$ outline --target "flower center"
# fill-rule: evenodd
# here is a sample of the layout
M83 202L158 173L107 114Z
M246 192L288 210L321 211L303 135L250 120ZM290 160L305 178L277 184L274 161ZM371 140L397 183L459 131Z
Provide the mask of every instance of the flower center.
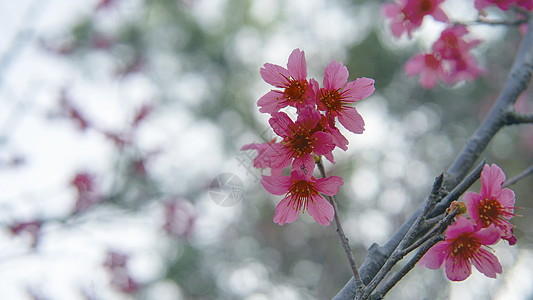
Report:
M453 257L458 257L464 259L469 259L474 257L481 245L477 240L473 239L468 235L464 235L456 238L450 247L451 247L450 255Z
M423 0L418 4L420 4L420 8L423 14L427 14L428 13L433 9L434 5L433 0Z
M439 67L440 63L440 62L435 56L431 54L427 54L426 56L425 54L425 65L434 70L435 70Z
M284 90L284 94L286 101L291 102L300 102L300 104L302 104L304 99L303 99L308 87L308 83L305 79L305 81L299 81L292 78L288 78L289 83L288 85Z
M318 192L314 185L310 182L305 180L299 180L294 182L285 196L288 197L290 193L290 197L294 202L293 208L299 210L302 208L307 209L308 200L312 200L312 196L317 195Z
M304 154L310 154L313 150L314 146L310 144L312 140L310 137L310 132L299 127L291 136L286 138L284 142L285 147L288 147L295 158L299 157Z
M334 111L340 111L341 109L343 104L342 97L338 90L332 90L322 89L320 92L320 101L326 106L327 110L331 112Z
M489 199L485 198L484 200L480 201L479 210L479 214L483 227L487 227L491 224L496 222L503 210L502 205L494 198Z

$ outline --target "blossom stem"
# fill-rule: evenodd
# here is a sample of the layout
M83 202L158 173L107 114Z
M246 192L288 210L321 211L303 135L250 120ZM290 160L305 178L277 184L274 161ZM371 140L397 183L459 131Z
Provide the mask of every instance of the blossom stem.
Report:
M485 164L485 159L483 159L476 167L473 171L466 176L451 192L435 206L431 212L427 217L431 218L437 216L441 214L450 206L451 202L456 200L465 192L480 178L483 168Z
M533 165L518 175L510 179L503 183L502 188L515 184L515 183L533 173Z
M345 234L340 220L336 203L334 196L328 196L328 199L332 205L334 209L334 217L337 228L336 230L339 235L342 244L346 255L350 264L354 279L358 290L365 286L361 280L359 272L353 254L349 245L349 241ZM326 174L324 166L321 157L317 163L318 168L323 178L326 178Z

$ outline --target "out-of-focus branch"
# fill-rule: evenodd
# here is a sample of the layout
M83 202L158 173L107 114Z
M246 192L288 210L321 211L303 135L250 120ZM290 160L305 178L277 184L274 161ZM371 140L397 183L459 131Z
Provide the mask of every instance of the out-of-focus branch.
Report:
M463 22L457 21L452 23L455 25L462 25L466 26L477 25L481 25L502 26L517 26L529 22L526 20L493 20L481 18L476 19L478 20L472 21Z
M515 112L509 112L507 115L506 121L506 125L514 125L526 123L533 123L533 114L523 114Z
M514 184L520 180L524 178L533 173L533 165L518 175L510 179L503 183L502 187L506 187Z
M444 181L444 185L447 190L452 190L457 184L463 180L488 144L498 131L507 124L506 119L518 97L528 87L533 71L533 30L528 30L522 41L511 70L510 75L500 95L486 118L467 142L447 171ZM409 229L424 209L425 204L422 204L416 212L405 222L384 247L374 244L370 247L369 252L359 271L364 284L370 282L376 275L383 265L392 254L394 247L385 247L390 244L397 245L401 239ZM354 299L357 291L353 277L339 292L333 299ZM528 21L529 29L533 28L533 17Z

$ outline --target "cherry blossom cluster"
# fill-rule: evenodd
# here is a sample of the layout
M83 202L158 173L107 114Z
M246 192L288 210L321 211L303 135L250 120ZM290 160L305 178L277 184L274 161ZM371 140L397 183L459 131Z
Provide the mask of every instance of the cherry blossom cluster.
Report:
M300 211L307 210L317 223L328 226L335 215L333 205L320 194L331 196L336 194L343 183L342 177L334 176L318 179L313 176L316 161L322 156L335 164L332 152L337 147L345 151L349 142L337 127L337 120L349 131L360 135L364 130L364 120L352 104L371 95L374 91L374 80L362 77L348 82L349 72L342 62L332 60L325 69L322 88L314 78L307 79L307 66L304 52L296 48L289 56L287 67L267 63L259 70L264 81L276 87L258 100L259 112L270 114L269 124L277 137L266 143L243 145L242 150L254 149L258 151L258 155L254 160L254 168L271 168L271 176L263 175L260 181L265 190L275 195L285 195L282 201L277 205L274 221L281 225L295 221ZM279 110L291 108L296 111L296 121L285 112ZM290 175L283 175L283 170L290 166Z
M393 35L399 39L405 31L408 37L412 38L412 32L422 25L424 17L429 15L435 20L447 24L447 28L443 30L439 38L433 45L430 52L417 54L407 61L404 67L405 73L410 76L420 75L420 83L422 87L430 89L434 87L438 81L448 84L454 84L461 81L473 80L480 76L483 72L470 52L481 41L476 39L469 40L465 37L469 32L466 26L462 25L452 24L446 14L440 7L444 0L399 0L392 3L385 3L382 7L383 14L391 21L390 25ZM481 15L485 15L485 9L490 6L496 6L502 10L508 10L513 7L529 10L533 10L533 0L475 0L474 5Z
M431 269L439 269L444 262L447 277L453 281L463 281L471 274L472 263L480 272L489 277L496 278L496 274L502 273L502 267L497 257L486 248L496 243L501 239L507 240L510 246L516 244L516 238L513 233L513 226L509 221L514 215L515 193L511 190L502 186L506 178L502 170L496 164L485 165L481 174L481 188L480 193L468 192L464 195L467 211L469 217L459 216L454 223L447 228L445 240L437 243L423 256L419 263Z

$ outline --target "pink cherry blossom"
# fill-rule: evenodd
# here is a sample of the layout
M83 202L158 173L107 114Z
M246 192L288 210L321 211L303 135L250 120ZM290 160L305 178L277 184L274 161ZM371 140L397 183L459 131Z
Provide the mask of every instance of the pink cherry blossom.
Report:
M411 37L412 31L421 26L423 19L426 15L431 15L435 20L448 23L448 18L444 12L439 6L445 0L399 0L398 2L390 3L385 3L382 7L382 11L385 16L391 20L391 30L394 36L399 37L405 32L407 31L408 36Z
M369 78L357 78L355 81L347 82L349 74L347 69L342 62L337 62L333 59L325 69L324 73L323 88L318 89L318 85L316 81L312 81L313 88L317 95L316 99L318 109L326 112L326 116L331 126L334 127L336 117L344 127L350 131L355 133L360 134L364 131L364 121L362 117L354 107L349 105L371 95L375 91L374 80Z
M406 62L404 67L404 71L408 76L413 76L420 73L420 83L422 87L430 89L434 87L438 80L445 81L447 77L446 73L443 66L443 61L436 55L431 53L425 54L420 53L414 56Z
M470 50L479 44L480 40L475 39L468 41L463 38L468 32L466 26L461 25L457 25L444 30L439 38L433 45L432 49L434 54L438 56L442 59L447 74L445 82L450 83L455 83L462 80L471 80L475 79L481 75L484 71L478 66L474 57L470 54Z
M531 0L476 0L474 4L475 8L479 10L483 10L488 7L494 5L495 5L502 10L506 11L508 10L514 5L521 7L527 10L532 10L533 8L533 1Z
M349 142L346 138L340 131L339 129L331 125L326 116L321 115L320 119L313 130L311 132L313 133L318 131L322 131L327 133L331 135L332 141L335 146L340 148L344 151L348 150L347 144L348 146ZM332 152L324 154L325 158L329 160L333 165L335 162Z
M307 70L305 56L304 52L296 48L289 57L286 69L278 65L267 63L260 69L260 73L263 79L268 83L280 89L281 90L272 90L260 98L257 103L260 108L259 111L263 113L272 113L277 112L282 108L289 106L293 106L299 109L309 104L313 104L314 98L313 91L307 79Z
M276 212L274 218L274 222L282 225L286 223L290 223L296 220L300 211L305 212L306 209L318 224L328 226L333 219L335 211L333 207L320 193L331 196L335 195L343 183L342 177L334 176L318 179L293 171L290 176L263 176L261 180L262 186L269 192L275 195L286 195L279 203L276 208Z
M320 119L320 113L311 106L307 106L301 110L296 122L293 122L288 115L282 112L273 113L269 121L270 124L276 134L283 138L282 142L273 144L267 148L265 155L271 158L272 163L271 168L284 168L288 166L292 163L292 170L308 174L312 174L315 162L313 155L326 155L332 152L335 147L331 135L328 133L314 130Z
M503 239L507 239L512 246L517 241L513 234L513 226L509 221L514 215L514 211L515 195L513 191L507 188L502 189L502 185L506 178L504 172L495 164L490 165L485 165L481 174L481 189L479 194L471 192L467 192L464 197L467 207L469 216L472 218L478 228L486 228L493 224L498 228Z
M435 244L422 258L418 264L433 269L439 269L444 264L446 272L446 276L453 281L461 281L470 276L472 263L481 273L491 278L496 278L496 274L502 273L502 267L496 256L483 247L484 246L495 244L500 238L499 231L493 226L478 230L472 222L460 215L456 222L448 227L446 234L446 239Z
M95 175L87 172L78 172L74 177L70 183L70 185L75 187L77 191L77 197L76 202L73 209L73 213L76 214L87 211L92 208L103 200L102 194L98 189L95 180Z

